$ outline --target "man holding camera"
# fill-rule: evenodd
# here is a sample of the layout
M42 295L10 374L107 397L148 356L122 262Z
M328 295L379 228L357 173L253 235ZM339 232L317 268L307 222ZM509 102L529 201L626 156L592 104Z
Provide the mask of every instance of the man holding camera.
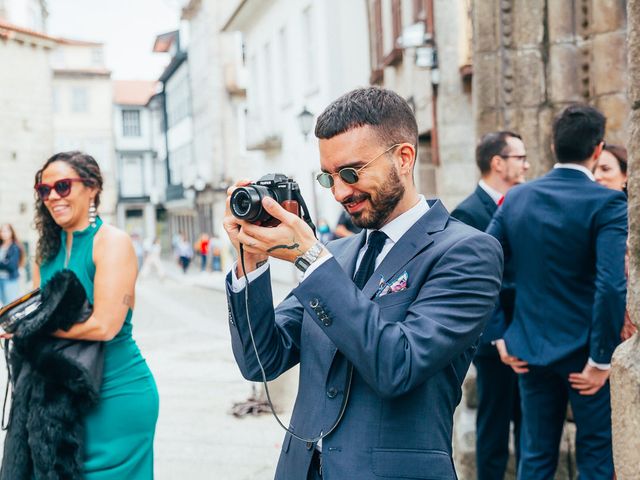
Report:
M352 91L332 103L318 118L315 133L319 140L322 173L317 176L321 186L328 187L363 232L322 246L307 223L267 196L260 202L266 213L281 222L271 229L236 218L228 207L223 226L244 261L239 261L227 278L230 329L234 354L243 375L250 380L273 379L299 362L300 386L289 429L284 439L276 479L369 479L378 476L386 478L455 479L451 444L453 412L461 397L461 384L474 354L478 338L496 303L502 275L502 251L496 240L452 218L439 200L425 200L417 191L412 176L416 157L417 127L413 113L405 100L389 90L372 87ZM277 308L273 309L268 264L269 256L292 262L304 273L303 280ZM239 182L231 191L251 182Z

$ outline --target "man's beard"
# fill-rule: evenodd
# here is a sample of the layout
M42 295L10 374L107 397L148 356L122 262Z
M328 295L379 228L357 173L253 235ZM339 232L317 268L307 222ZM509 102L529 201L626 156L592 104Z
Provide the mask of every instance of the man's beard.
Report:
M343 204L369 199L370 204L370 208L350 214L353 223L360 228L379 230L385 223L387 219L404 195L405 189L400 179L396 170L392 168L387 180L373 195L363 194L348 198Z

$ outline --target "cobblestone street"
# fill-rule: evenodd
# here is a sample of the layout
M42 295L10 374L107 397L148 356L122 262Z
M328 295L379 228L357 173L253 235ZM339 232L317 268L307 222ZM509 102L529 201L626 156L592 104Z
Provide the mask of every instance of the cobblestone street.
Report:
M228 330L226 302L222 291L192 286L187 282L176 282L175 278L169 278L165 282L149 279L138 282L136 313L134 317L134 335L156 378L161 399L155 451L156 476L157 480L194 479L266 480L272 478L284 434L270 415L238 419L228 414L232 402L246 399L251 390L251 384L242 378L232 356Z
M155 446L155 479L161 480L271 480L273 476L284 434L270 415L250 416L238 419L228 413L233 402L245 400L251 392L251 384L243 379L233 359L229 337L226 302L222 289L222 274L192 274L182 277L174 266L167 264L169 276L164 282L153 279L141 279L137 285L137 297L134 318L134 336L154 374L160 394L160 414L157 427ZM277 405L284 411L283 418L287 422L293 400L290 385L285 391L277 384L272 387L274 396L282 401ZM2 375L0 386L3 391L7 375Z

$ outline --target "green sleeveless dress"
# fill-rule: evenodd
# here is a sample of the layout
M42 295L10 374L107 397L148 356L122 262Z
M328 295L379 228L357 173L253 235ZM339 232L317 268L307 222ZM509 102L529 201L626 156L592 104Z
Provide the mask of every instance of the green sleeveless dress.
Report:
M99 403L85 418L86 430L84 463L85 479L90 480L144 480L153 479L153 444L159 405L158 393L154 379L132 336L132 311L129 310L122 328L115 338L105 344L104 374ZM66 232L62 232L61 248L55 257L40 267L42 287L57 272L66 268L74 272L84 287L90 302L94 302L94 287L95 265L93 261L93 243L95 235L103 222L98 218L94 227L90 226L84 230L73 233L73 241L68 262L65 268L66 249Z

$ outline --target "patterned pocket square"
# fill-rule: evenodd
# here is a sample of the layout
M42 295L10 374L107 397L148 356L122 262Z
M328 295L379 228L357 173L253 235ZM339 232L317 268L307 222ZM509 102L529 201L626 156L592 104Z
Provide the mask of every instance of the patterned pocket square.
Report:
M378 289L376 293L375 297L381 297L385 295L399 292L407 289L408 285L408 272L404 271L394 280L389 282L385 282L383 277L381 276Z

